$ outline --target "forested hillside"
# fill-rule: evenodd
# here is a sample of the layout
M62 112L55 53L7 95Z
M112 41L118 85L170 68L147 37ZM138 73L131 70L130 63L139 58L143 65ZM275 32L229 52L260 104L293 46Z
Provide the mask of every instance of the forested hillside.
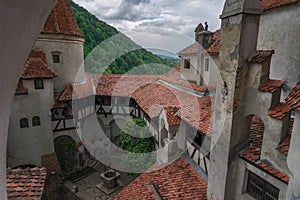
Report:
M122 74L126 73L137 74L162 74L166 72L177 64L176 62L163 59L149 52L136 44L126 36L118 31L113 27L98 19L84 8L71 1L71 5L78 24L85 36L84 51L86 72L87 71L94 73Z

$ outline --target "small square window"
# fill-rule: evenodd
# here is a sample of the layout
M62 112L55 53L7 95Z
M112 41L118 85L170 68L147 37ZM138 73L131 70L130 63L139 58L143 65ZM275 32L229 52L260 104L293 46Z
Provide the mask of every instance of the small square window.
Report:
M254 198L256 199L263 200L278 200L280 190L276 187L262 178L251 172L249 172L248 179L247 190L246 192Z
M52 55L53 61L53 63L60 63L60 55L56 54L54 54Z
M34 81L35 89L44 89L44 87L43 80L41 79L37 79L35 80Z
M190 69L190 59L184 59L184 68L186 69Z
M205 60L205 71L209 71L209 59L207 57Z

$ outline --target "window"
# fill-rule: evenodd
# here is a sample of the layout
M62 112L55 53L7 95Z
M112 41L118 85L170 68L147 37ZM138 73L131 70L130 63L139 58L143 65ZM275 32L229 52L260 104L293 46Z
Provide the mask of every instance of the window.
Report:
M186 69L190 69L190 59L184 59L184 68Z
M209 71L209 58L206 58L205 61L205 71Z
M268 182L251 172L249 172L247 188L247 193L257 200L278 200L280 190Z
M26 118L22 118L20 121L20 128L29 128L29 126L28 119Z
M40 118L37 116L36 116L32 118L32 125L35 126L40 126Z
M43 80L41 79L37 79L35 80L34 81L35 89L44 89L44 87Z
M53 63L55 64L60 63L60 56L57 52L56 54L52 54Z

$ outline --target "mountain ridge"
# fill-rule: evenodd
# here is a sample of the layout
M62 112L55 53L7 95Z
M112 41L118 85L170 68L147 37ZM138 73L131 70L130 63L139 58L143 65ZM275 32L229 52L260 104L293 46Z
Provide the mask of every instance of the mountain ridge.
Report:
M116 74L123 74L127 73L132 74L163 74L177 65L172 62L162 58L148 51L132 41L129 37L120 32L115 28L100 20L84 8L72 1L70 1L72 9L79 27L85 36L84 50L85 62L85 67L86 71L93 73Z

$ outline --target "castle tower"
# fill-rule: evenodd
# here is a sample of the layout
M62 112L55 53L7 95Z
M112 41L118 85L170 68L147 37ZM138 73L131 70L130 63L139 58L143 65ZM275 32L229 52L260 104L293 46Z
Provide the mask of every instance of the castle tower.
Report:
M83 66L84 56L83 49L84 37L79 28L74 17L69 0L58 0L56 5L49 15L47 20L42 31L35 44L34 48L41 49L45 52L47 61L50 69L54 71L58 76L54 80L54 89L61 90L65 88L69 83L73 83L75 82L79 83L84 81L84 70Z
M260 0L226 0L224 8L221 17L222 21L221 30L221 50L219 56L219 70L222 79L218 81L215 99L215 110L213 134L211 148L211 171L209 176L208 199L235 199L235 192L236 185L241 184L237 181L238 155L239 151L247 140L247 132L244 120L245 96L247 88L246 85L248 74L248 69L247 60L256 50L257 39L260 15Z

